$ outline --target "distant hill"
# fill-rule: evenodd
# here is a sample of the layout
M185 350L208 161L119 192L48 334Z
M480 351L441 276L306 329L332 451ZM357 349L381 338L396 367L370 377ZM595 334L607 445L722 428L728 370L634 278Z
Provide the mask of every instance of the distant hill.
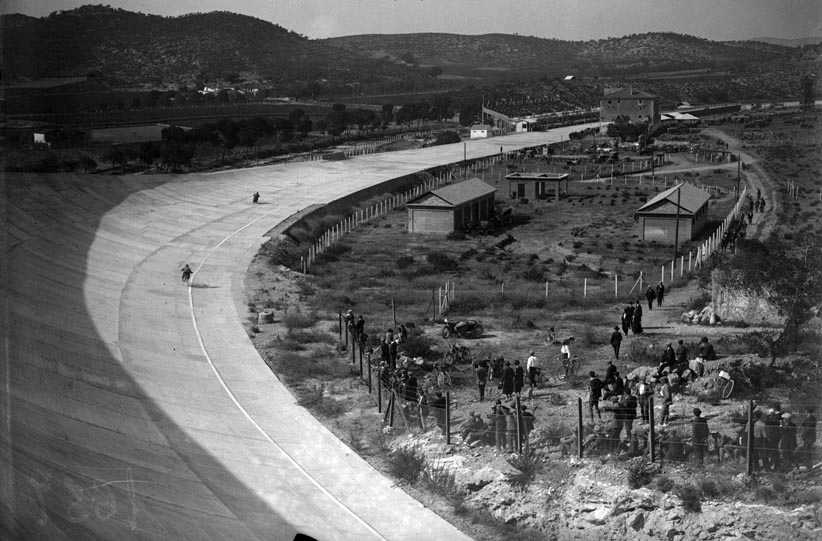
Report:
M760 37L752 38L747 41L761 42L786 47L799 47L807 45L816 45L822 43L822 36L818 36L814 37L807 37L790 39L767 37Z
M766 44L744 48L738 43L718 42L687 35L671 33L647 33L614 38L585 41L567 41L502 34L470 35L422 33L418 34L362 35L326 39L326 43L374 58L385 58L414 65L439 66L445 74L479 77L527 72L539 72L558 75L564 72L597 75L633 72L675 70L698 68L738 68L747 64L764 62L789 57L794 51L789 48Z
M41 19L14 14L1 16L3 76L8 81L54 77L96 75L115 85L145 87L173 83L192 85L218 81L239 84L269 82L275 86L323 80L339 85L348 83L426 77L426 73L398 64L374 60L354 52L338 49L327 43L311 40L269 22L246 16L223 12L164 17L99 6L86 6L69 11L57 12Z

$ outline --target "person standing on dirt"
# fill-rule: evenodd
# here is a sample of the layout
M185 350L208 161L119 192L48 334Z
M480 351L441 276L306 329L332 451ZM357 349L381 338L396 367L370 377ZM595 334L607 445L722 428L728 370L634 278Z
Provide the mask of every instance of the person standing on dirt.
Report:
M437 426L444 431L445 429L446 404L446 400L441 391L436 391L435 398L431 401L430 406L433 410L433 413Z
M702 412L699 408L694 408L693 411L694 417L692 421L692 436L695 459L699 465L704 465L704 460L705 452L707 449L707 443L710 432L707 422L707 419L701 416Z
M662 306L665 292L665 288L663 282L660 281L656 287L656 294L657 306L660 307Z
M817 421L812 408L807 408L807 415L801 424L802 448L803 457L808 465L812 465L813 461L813 452L817 436Z
M497 400L491 411L491 423L494 429L494 438L496 450L501 451L505 449L505 429L506 423L505 418L508 411L508 408L501 404L501 400Z
M408 331L405 325L404 324L400 324L399 329L399 343L404 345L407 341L408 337Z
M795 454L797 446L797 426L793 423L791 414L787 412L782 414L782 418L780 440L779 446L782 454L782 463L785 468L789 470L793 468L795 460Z
M621 322L623 333L627 336L632 324L633 314L633 310L634 310L632 305L627 305L623 311Z
M675 352L676 357L677 373L681 373L683 369L688 367L688 350L684 343L685 342L681 339L678 340L678 345Z
M384 336L381 340L380 347L381 361L387 365L390 361L390 349L388 344Z
M488 378L489 373L487 360L481 360L477 365L476 370L477 388L478 386L479 400L480 402L484 401L485 393L485 389Z
M185 264L183 268L181 269L182 277L181 276L182 282L187 284L190 280L191 276L193 272L189 265Z
M766 442L765 455L767 467L772 470L779 470L781 463L779 452L779 447L781 436L781 415L775 408L770 408L764 420L764 425Z
M259 202L260 196L259 192L254 192L252 199L253 203L256 204Z
M572 369L570 345L575 338L571 337L570 338L563 340L560 350L565 379L569 377L573 371Z
M632 315L632 321L631 330L635 335L642 334L643 330L642 325L642 316L643 314L641 305L639 300L637 300L634 307Z
M754 434L753 447L754 455L752 460L753 468L757 470L762 469L768 469L767 447L768 443L767 434L767 427L761 411L757 409L754 413L755 422L753 428L753 436Z
M632 427L637 415L636 414L637 404L638 402L636 396L632 392L630 386L624 385L624 393L622 398L623 416L623 422L626 434L627 440L630 444L632 437Z
M510 406L505 409L505 422L506 444L506 449L513 451L517 449L516 443L517 429L517 425L518 421L515 409L513 405Z
M531 351L529 356L526 362L526 370L527 370L530 388L530 394L533 395L533 392L536 386L539 375L540 370L539 363L534 351Z
M365 323L364 319L362 315L359 315L355 325L355 332L359 342L360 337L364 332L364 327Z
M603 383L596 375L595 371L590 371L589 374L588 390L589 398L589 411L592 424L594 421L593 411L596 410L598 419L602 420L601 414L599 406L599 401L601 397L603 387Z
M514 370L511 365L510 361L506 361L503 369L501 381L502 385L502 393L506 398L510 400L514 391L514 380L515 374Z
M500 356L493 360L491 368L491 378L497 385L497 389L500 390L502 389L502 379L504 368L504 358Z
M653 303L656 298L656 293L655 288L650 284L646 291L646 297L648 304L648 309L650 312L653 308Z
M672 393L670 384L667 378L663 378L663 384L660 390L660 396L662 400L662 408L660 422L660 426L666 426L670 419L670 407L673 403Z
M641 418L643 424L648 424L650 417L650 398L653 393L653 388L649 383L647 377L643 377L641 382L638 386L637 391Z
M393 340L388 344L389 348L389 363L393 370L396 366L396 364L398 353L398 344L397 340Z
M535 416L528 410L527 406L523 404L520 409L521 410L520 417L520 436L524 449L528 450L529 435L533 429L535 424Z
M620 331L619 327L614 327L614 331L611 335L610 342L614 351L615 359L618 360L619 358L619 353L622 339L622 335Z
M523 387L524 387L525 373L523 368L519 360L514 360L514 390L515 394L520 395Z

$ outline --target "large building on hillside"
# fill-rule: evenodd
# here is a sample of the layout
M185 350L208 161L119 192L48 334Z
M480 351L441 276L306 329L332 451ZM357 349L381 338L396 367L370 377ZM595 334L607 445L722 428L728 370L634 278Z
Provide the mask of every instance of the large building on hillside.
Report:
M605 93L600 102L600 122L613 122L619 117L623 117L633 123L656 123L660 121L659 97L655 95L637 90L630 87Z
M648 201L635 212L635 217L640 223L642 240L651 240L667 244L674 244L675 240L682 242L694 239L706 223L708 203L710 195L701 189L689 183L680 183L673 187L661 192ZM679 220L679 227L677 232L677 216Z

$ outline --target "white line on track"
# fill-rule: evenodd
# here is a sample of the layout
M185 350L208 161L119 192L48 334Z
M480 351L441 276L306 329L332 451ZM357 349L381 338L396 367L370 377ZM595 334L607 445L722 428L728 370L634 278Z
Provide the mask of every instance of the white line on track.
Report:
M267 441L273 445L307 478L322 492L343 508L347 512L376 536L380 539L387 539L351 509L327 490L260 426L241 404L228 386L213 362L204 344L194 311L192 291L193 277L201 270L210 254L219 248L226 242L239 233L267 216L262 215L234 231L224 238L217 244L208 250L192 274L188 287L188 296L190 312L195 333L201 349L210 367L228 396L235 405Z

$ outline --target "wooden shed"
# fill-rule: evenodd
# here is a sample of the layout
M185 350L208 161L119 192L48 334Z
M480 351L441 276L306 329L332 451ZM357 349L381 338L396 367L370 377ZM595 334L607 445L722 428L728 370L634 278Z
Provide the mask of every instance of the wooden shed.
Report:
M693 239L704 226L707 219L707 205L710 195L706 192L690 183L681 183L656 195L636 211L635 216L640 222L642 240L652 240L669 244L674 244L677 233L676 226L678 213L679 219L678 238L680 242Z
M428 192L406 205L408 214L408 231L412 233L429 233L446 234L463 228L467 225L477 223L483 220L488 220L494 213L494 200L496 189L477 178L465 181Z
M565 173L551 173L515 172L507 175L505 178L508 182L509 192L511 199L519 199L523 198L538 199L542 199L547 197L549 192L549 187L552 183L556 202L558 201L563 182L565 183L565 188L563 193L568 193L568 181L569 175Z

